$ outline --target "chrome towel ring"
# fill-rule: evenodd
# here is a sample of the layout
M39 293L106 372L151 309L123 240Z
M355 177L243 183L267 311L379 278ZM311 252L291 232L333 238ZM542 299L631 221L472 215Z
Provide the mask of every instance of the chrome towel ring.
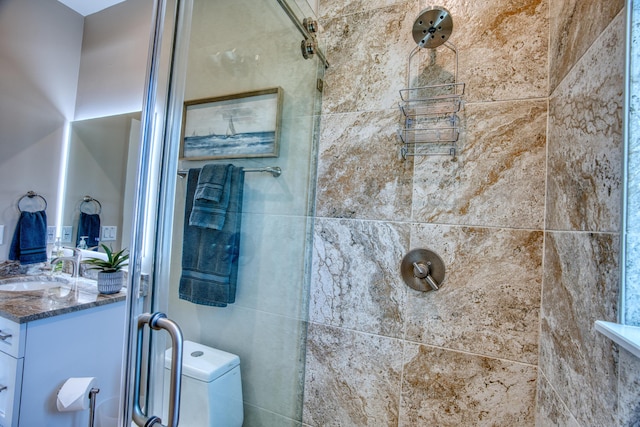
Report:
M81 203L79 208L80 212L87 214L100 214L102 209L101 203L96 199L88 195L85 195ZM93 207L93 209L89 208Z
M45 198L41 195L38 194L33 191L29 191L19 199L17 205L18 209L21 213L25 211L21 205L21 203L26 199L31 200L35 198L39 198L40 199L42 204L43 204L42 208L40 209L39 210L46 210L47 206L47 202ZM31 211L27 210L29 212L34 212L38 211L38 209L36 209Z

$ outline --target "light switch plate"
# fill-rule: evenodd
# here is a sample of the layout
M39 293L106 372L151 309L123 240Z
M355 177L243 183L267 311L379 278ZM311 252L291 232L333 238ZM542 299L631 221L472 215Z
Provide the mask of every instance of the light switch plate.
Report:
M102 226L101 229L101 240L102 242L109 241L115 241L116 239L117 230L117 226Z
M0 245L4 244L4 225L0 225Z

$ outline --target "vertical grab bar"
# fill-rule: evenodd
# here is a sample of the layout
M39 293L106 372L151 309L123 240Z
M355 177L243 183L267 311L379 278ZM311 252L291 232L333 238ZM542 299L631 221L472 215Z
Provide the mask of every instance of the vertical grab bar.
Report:
M134 397L133 420L138 426L145 427L157 426L160 427L177 427L179 419L179 410L182 370L183 337L179 326L174 322L168 319L164 313L146 313L142 314L138 317L137 342L137 351L134 390ZM147 323L151 329L156 330L164 329L170 334L172 342L172 357L171 374L168 415L168 422L166 426L162 424L162 420L157 416L153 415L149 417L142 411L140 404L141 372L142 356L143 329Z

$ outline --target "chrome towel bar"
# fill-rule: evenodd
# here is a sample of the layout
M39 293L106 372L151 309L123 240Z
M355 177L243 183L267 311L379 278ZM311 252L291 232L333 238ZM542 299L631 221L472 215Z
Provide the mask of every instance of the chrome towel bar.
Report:
M271 173L273 177L278 177L282 174L282 170L280 167L276 166L275 167L253 168L243 168L244 172L262 172ZM188 170L180 170L176 173L182 177L186 177L188 173Z

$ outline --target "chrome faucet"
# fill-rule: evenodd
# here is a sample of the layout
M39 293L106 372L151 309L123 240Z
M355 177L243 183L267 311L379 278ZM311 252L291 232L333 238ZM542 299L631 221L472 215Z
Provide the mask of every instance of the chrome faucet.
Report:
M72 268L72 277L77 278L79 274L81 258L81 250L77 248L71 248L63 247L63 249L68 249L73 251L73 256L65 257L56 257L51 260L50 265L54 265L58 263L67 261L71 262Z

